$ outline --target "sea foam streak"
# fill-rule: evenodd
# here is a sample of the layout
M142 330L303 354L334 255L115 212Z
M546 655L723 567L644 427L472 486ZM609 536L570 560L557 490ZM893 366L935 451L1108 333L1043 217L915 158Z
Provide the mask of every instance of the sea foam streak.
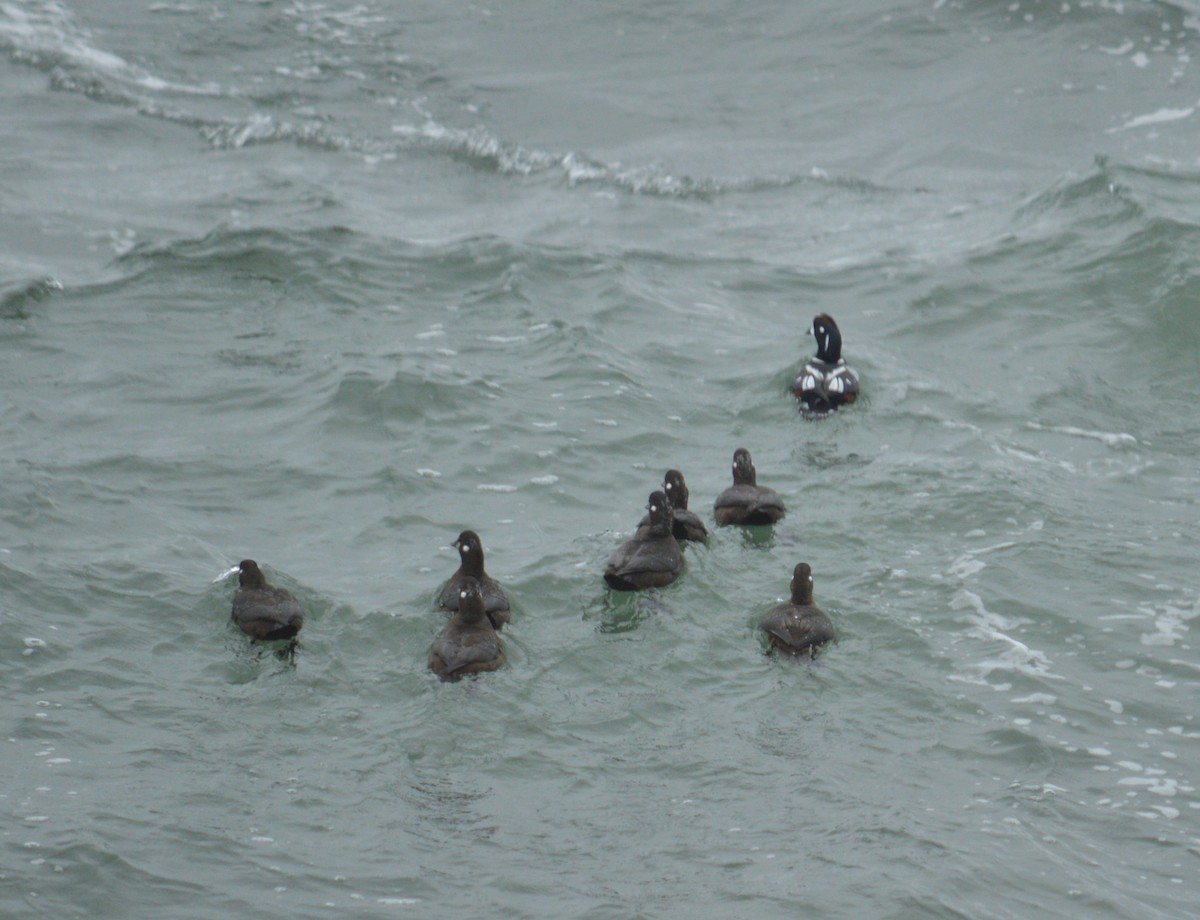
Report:
M0 5L0 39L7 40L17 54L36 59L44 59L49 63L74 65L152 91L194 95L217 96L222 92L215 84L197 86L172 82L156 76L130 63L120 56L96 47L90 43L86 34L76 27L67 11L60 4L52 3L37 7L5 3Z
M230 576L240 571L240 566L236 565L224 571L210 582L210 584L216 584L226 579Z
M1134 436L1127 433L1114 433L1083 429L1072 426L1049 426L1034 422L1028 422L1027 427L1032 430L1054 432L1082 438L1097 440L1110 447L1136 445L1138 441Z

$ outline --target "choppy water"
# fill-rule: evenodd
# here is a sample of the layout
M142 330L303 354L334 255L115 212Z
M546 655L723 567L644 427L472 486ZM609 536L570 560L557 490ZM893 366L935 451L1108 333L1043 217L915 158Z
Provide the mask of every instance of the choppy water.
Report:
M517 917L1194 917L1200 829L1196 564L1200 365L1200 11L1190 4L1129 2L687 3L2 2L0 13L0 638L4 707L0 915L56 917L510 916ZM772 536L718 531L707 548L688 547L684 578L650 598L609 595L599 573L669 466L687 474L694 508L707 517L740 445L791 510ZM464 526L477 529L517 608L504 671L444 686L425 671L436 589L458 562L448 544ZM233 585L212 579L246 555L301 597L309 614L295 664L252 646L227 622ZM800 420L785 387L813 346L802 331L821 310L837 316L866 395L853 409L816 425ZM768 660L754 625L804 559L841 639L814 667Z

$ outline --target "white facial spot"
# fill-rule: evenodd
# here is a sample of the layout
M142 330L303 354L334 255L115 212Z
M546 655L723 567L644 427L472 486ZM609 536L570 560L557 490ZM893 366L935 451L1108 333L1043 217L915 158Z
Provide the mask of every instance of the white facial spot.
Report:
M466 599L468 595L467 591L463 590L460 594L460 600L462 600Z
M654 505L651 505L649 510L653 513L658 511L658 506Z

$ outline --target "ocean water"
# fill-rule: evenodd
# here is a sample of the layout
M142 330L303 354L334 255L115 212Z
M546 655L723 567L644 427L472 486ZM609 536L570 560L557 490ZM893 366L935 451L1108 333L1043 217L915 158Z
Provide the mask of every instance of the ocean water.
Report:
M1193 918L1200 895L1200 653L1195 646L1200 462L1200 6L1130 1L553 3L0 0L0 638L4 731L0 736L0 915L8 917L510 917ZM774 531L715 530L673 587L636 597L609 593L600 573L670 466L682 469L704 519L741 445L790 509ZM443 686L425 670L437 589L458 563L450 541L471 527L516 606L503 671ZM309 612L295 660L249 642L229 624L230 565L251 556ZM786 385L814 348L804 330L818 311L836 316L865 394L857 405L819 423L800 418ZM811 666L769 659L754 626L804 560L840 640Z

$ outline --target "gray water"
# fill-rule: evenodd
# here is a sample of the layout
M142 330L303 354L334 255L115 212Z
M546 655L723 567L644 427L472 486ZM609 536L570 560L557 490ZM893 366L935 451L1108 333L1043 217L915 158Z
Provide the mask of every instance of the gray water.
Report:
M4 651L0 915L16 917L515 917L1182 918L1196 915L1200 820L1196 564L1200 356L1200 11L1190 4L1131 2L678 3L80 2L1 0L0 17L0 650ZM609 593L600 573L670 466L686 473L695 510L707 519L740 445L790 508L774 532L715 531L673 587L636 597ZM437 589L458 563L450 541L472 527L516 607L503 671L442 685L425 668ZM251 556L309 612L294 661L251 643L229 623L230 565ZM818 311L837 317L865 397L821 423L802 420L786 387L814 346L804 331ZM804 560L840 640L810 667L773 660L754 626Z

